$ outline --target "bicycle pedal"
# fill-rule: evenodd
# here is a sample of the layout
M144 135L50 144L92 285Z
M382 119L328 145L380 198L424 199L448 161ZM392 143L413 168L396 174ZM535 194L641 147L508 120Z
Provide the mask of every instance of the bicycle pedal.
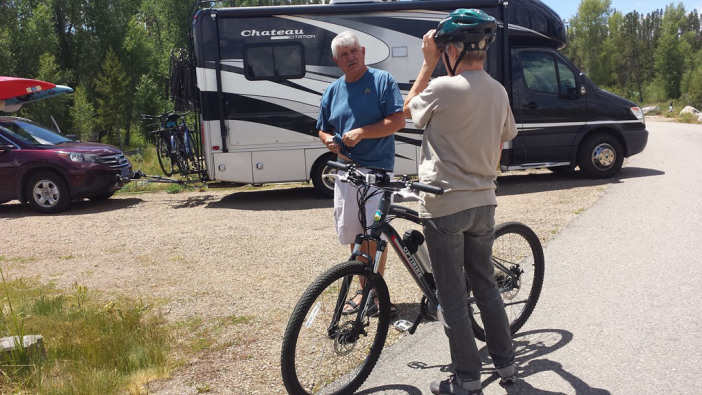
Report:
M399 319L401 320L398 320L393 323L393 327L400 332L405 332L410 329L413 325L413 323L409 321L404 319Z

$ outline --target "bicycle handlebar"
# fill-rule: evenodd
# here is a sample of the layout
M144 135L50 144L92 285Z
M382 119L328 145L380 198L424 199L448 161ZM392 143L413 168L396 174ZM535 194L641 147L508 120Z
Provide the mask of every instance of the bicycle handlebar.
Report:
M175 111L170 111L157 115L141 114L140 117L143 120L154 119L163 120L161 119L166 119L170 117L175 116L183 117L191 112L192 111L183 112L183 113Z
M422 184L417 182L413 182L410 184L410 188L437 195L441 195L445 192L442 188L426 184Z
M393 182L389 179L390 170L377 168L368 167L372 171L368 174L365 174L356 168L353 163L342 163L334 161L328 161L327 165L332 168L347 172L347 180L358 186L366 184L375 186L379 188L398 192L404 188L408 188L412 190L421 191L437 195L441 195L445 192L442 188L417 182L412 182L405 176L401 180Z

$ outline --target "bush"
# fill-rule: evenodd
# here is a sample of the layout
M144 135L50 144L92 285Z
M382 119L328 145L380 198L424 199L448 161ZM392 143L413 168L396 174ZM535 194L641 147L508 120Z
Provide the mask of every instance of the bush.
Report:
M0 331L3 336L23 336L29 334L42 334L46 345L46 359L37 358L27 359L20 353L12 353L9 358L0 361L0 393L121 393L132 384L133 377L139 374L151 379L162 376L170 369L168 358L170 335L170 328L159 315L153 314L149 305L139 301L122 299L105 302L102 297L83 286L74 286L73 294L66 294L50 286L35 284L20 280L3 283L8 304L15 307L11 310L3 310L0 316ZM0 256L0 262L6 260ZM22 333L17 333L18 326Z

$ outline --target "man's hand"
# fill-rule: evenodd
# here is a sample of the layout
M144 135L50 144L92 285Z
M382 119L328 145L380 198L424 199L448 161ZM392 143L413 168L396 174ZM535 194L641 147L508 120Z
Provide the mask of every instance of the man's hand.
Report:
M340 146L334 142L333 136L330 136L325 140L325 144L329 150L330 151L334 153L339 153L340 149Z
M334 140L334 135L329 133L327 133L321 130L320 129L318 133L320 139L332 153L334 153L338 154L340 151L340 147Z
M426 63L431 68L435 67L439 60L441 55L441 51L438 47L435 41L434 37L436 33L436 29L431 29L423 36L422 47L423 56Z
M361 135L362 131L361 130L357 128L358 129L353 129L347 132L342 135L342 141L345 146L349 147L353 147L359 143L363 138Z

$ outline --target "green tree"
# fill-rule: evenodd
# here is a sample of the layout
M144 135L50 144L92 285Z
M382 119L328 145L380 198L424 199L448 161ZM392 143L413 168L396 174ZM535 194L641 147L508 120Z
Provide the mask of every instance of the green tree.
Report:
M42 100L25 104L20 111L21 115L33 120L44 124L53 126L54 122L59 125L62 132L69 133L71 127L71 123L68 110L71 100L71 95L62 95L60 96L47 98ZM38 66L38 71L33 77L37 79L53 83L59 85L65 85L64 72L58 67L53 54L45 53L39 57Z
M70 109L70 113L73 125L72 132L79 136L80 140L99 141L98 136L94 134L96 129L95 110L92 104L88 99L85 89L81 87L76 89L75 93L73 95L73 104Z
M127 105L129 83L129 79L122 69L122 66L115 52L109 47L100 72L95 81L95 89L97 97L97 107L96 114L97 124L99 128L99 140L118 146L124 150L125 138L123 135L128 122Z
M655 82L661 87L666 99L675 99L681 97L680 85L685 67L685 57L691 55L691 48L688 42L682 39L682 27L684 26L686 19L684 7L680 3L676 8L672 4L667 6L663 18L661 28L661 35L654 53L654 68L656 75Z
M14 55L14 50L12 37L17 35L17 25L18 14L17 9L14 5L14 2L2 1L0 4L0 69L3 75L11 76L15 75L16 63L16 59Z
M609 63L606 58L608 52L604 50L605 41L608 36L608 27L607 23L610 13L611 0L584 0L579 4L577 15L570 19L570 27L568 31L568 45L565 51L573 61L597 84L606 84L611 80L609 71L607 66Z

